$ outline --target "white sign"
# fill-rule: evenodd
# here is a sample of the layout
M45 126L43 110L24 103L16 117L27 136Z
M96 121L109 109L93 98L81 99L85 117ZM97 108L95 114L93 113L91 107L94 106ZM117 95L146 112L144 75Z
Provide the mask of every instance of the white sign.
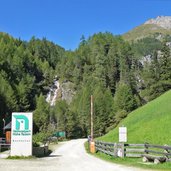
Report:
M125 127L119 127L119 142L127 142L127 128Z
M33 113L22 113L14 112L16 113L12 113L12 123L11 140L11 156L31 156L32 154L32 141L33 123Z

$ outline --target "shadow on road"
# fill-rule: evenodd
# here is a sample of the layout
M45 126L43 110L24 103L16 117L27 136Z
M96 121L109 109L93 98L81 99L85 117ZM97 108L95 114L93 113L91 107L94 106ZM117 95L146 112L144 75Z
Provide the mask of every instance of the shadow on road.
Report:
M62 155L50 155L47 157L62 157Z

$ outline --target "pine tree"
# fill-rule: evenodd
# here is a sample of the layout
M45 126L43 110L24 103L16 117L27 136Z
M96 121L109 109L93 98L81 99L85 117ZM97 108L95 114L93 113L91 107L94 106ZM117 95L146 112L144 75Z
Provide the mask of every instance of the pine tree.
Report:
M163 89L166 91L167 90L170 88L171 88L171 71L170 73L171 69L171 52L169 47L166 42L163 42L163 46L161 51L160 64L160 79L162 82Z
M137 104L131 89L129 85L128 85L122 81L120 82L119 82L117 86L116 91L114 98L114 106L116 111L120 111L125 110L123 111L129 112L136 108Z
M35 129L36 133L38 131L43 131L47 129L50 119L50 112L49 105L45 100L44 96L41 94L38 98L37 96L36 103L36 110L34 112L34 116L33 114L34 118L32 119L34 119Z

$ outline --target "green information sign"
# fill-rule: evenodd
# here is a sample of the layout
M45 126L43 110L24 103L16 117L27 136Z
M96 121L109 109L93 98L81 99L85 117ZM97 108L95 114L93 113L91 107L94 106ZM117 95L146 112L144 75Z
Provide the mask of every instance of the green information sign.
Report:
M59 132L55 132L53 135L53 136L60 137L65 137L65 131L57 131Z

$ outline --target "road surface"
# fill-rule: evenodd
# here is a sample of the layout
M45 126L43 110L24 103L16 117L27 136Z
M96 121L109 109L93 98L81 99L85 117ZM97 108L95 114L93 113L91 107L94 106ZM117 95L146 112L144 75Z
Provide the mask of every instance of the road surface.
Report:
M48 157L35 159L25 160L14 160L0 159L0 170L7 171L142 171L141 169L124 166L107 162L90 155L85 152L84 145L85 139L81 139L77 140L73 140L63 143L64 144L60 146Z

